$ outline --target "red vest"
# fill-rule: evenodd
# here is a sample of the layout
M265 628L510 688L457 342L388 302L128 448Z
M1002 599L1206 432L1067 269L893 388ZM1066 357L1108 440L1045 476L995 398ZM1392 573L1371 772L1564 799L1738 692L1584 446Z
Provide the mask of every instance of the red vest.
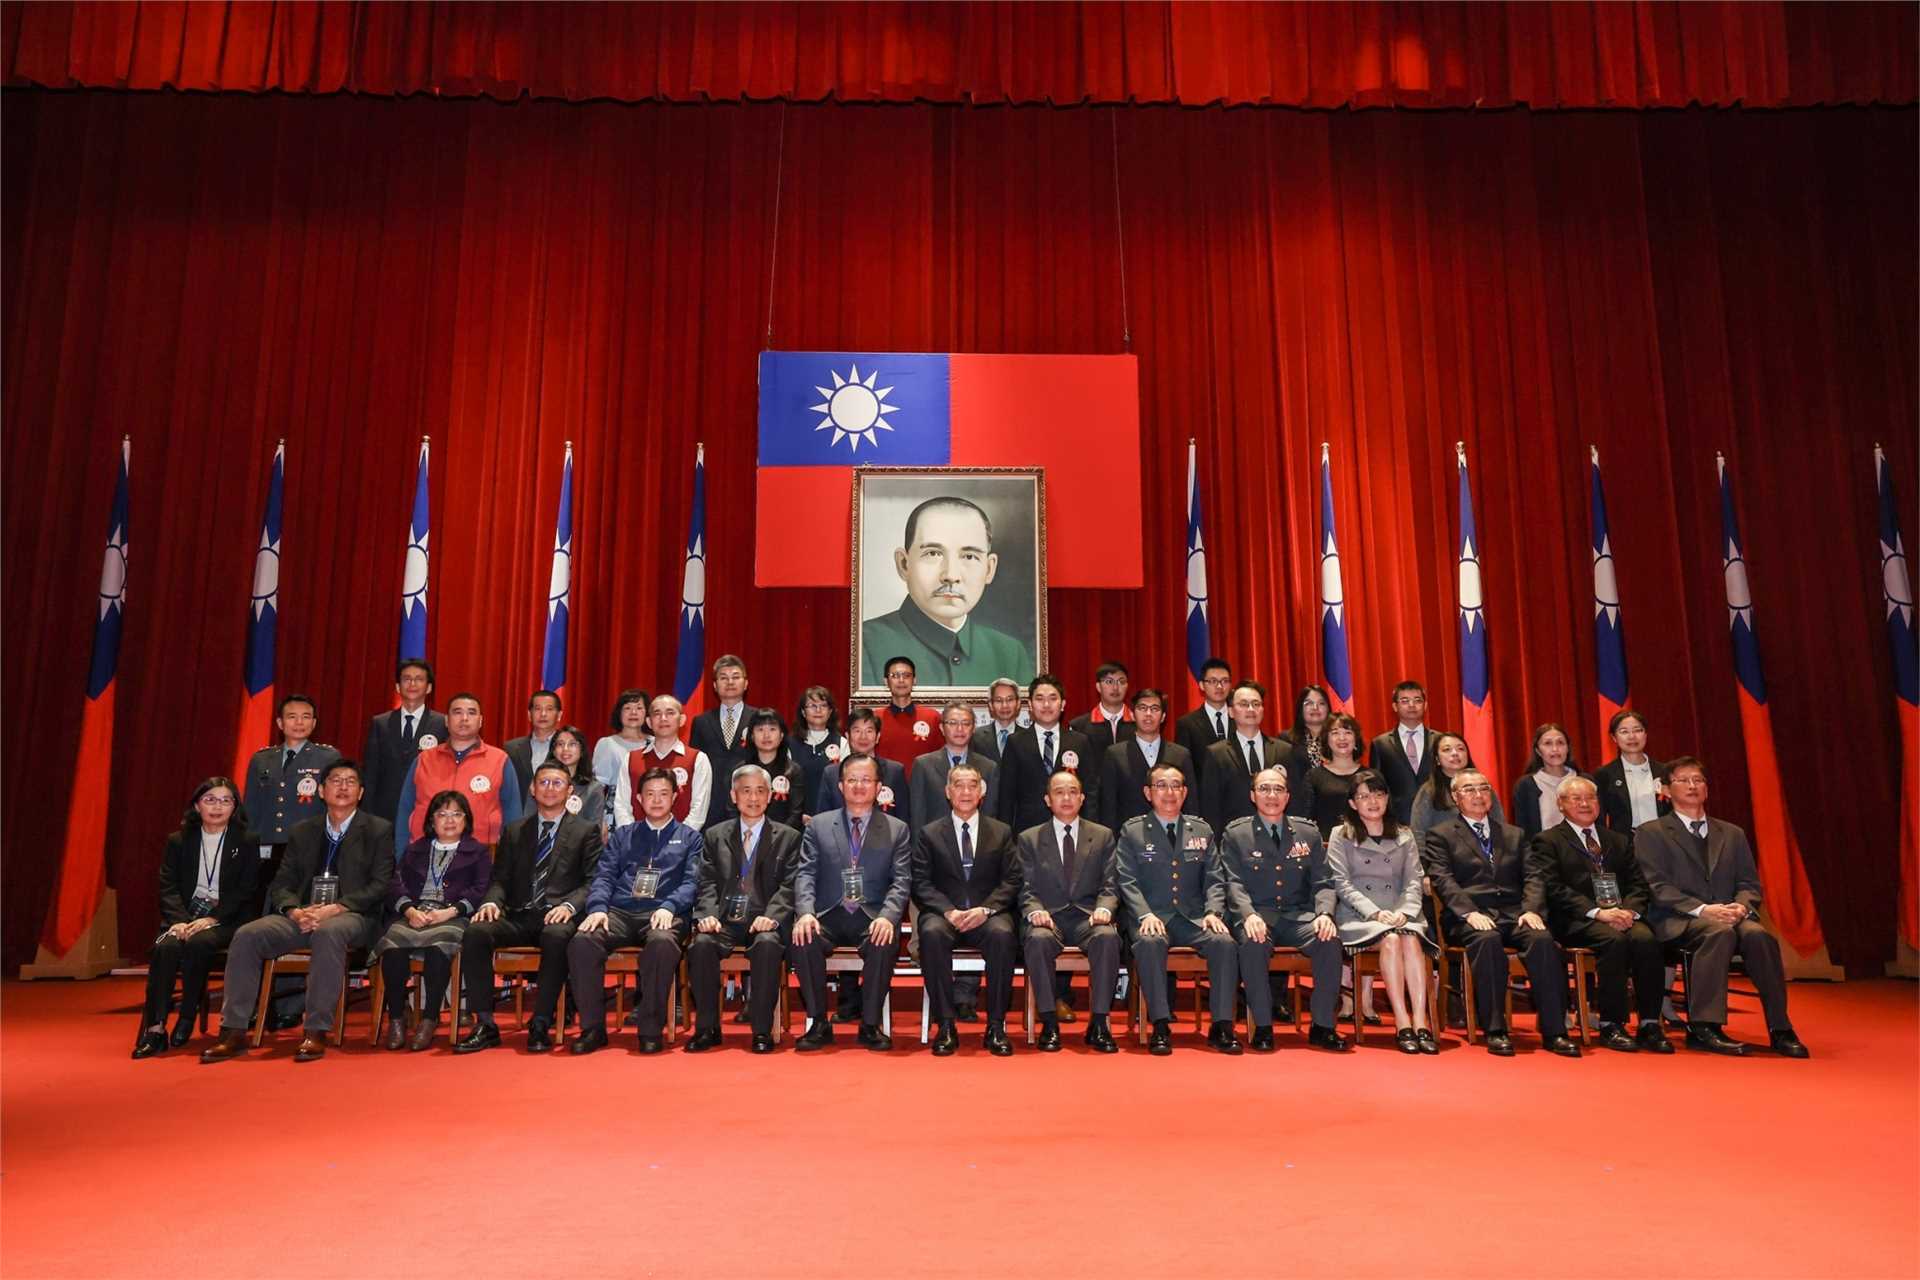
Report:
M929 706L913 703L909 711L902 712L890 703L874 708L882 729L875 753L899 763L910 772L914 761L921 755L941 747L944 741L941 729L941 711ZM916 726L927 726L924 732L916 732Z
M408 819L409 840L424 835L427 810L433 796L445 790L456 790L465 796L473 812L472 839L490 845L498 842L502 827L501 794L508 757L502 749L480 742L456 764L451 744L444 742L417 755L413 773L414 807Z
M665 769L675 780L673 815L680 823L688 820L692 798L695 764L702 754L683 743L681 750L664 755L658 755L650 748L629 753L626 760L633 813L636 821L642 820L640 799L642 775L654 768Z

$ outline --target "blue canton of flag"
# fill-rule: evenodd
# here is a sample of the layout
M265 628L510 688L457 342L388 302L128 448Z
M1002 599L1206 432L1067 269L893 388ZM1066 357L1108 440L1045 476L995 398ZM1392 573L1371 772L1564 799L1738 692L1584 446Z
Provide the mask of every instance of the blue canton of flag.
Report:
M573 469L573 451L569 440L566 450L553 551L547 607L547 625L543 654L541 687L558 692L566 684L570 609Z
M1336 522L1330 470L1330 446L1322 442L1321 546L1321 614L1323 678L1330 693L1333 711L1351 714L1353 702L1353 690L1345 615L1344 594L1336 532Z
M429 441L424 437L419 452L416 484L403 577L402 617L399 630L397 660L427 657L429 502Z
M692 504L683 573L683 587L679 615L678 650L674 682L674 697L690 709L704 687L705 645L705 623L704 619L706 558L705 537L706 489L703 443L696 448Z
M245 690L249 697L271 687L275 681L277 607L282 528L284 461L285 449L282 441L274 455L261 535L257 549L253 576L251 618L248 633L244 682Z
M1208 590L1205 549L1202 528L1202 507L1197 471L1197 452L1195 442L1189 439L1189 506L1187 532L1186 619L1188 664L1193 683L1194 705L1198 706L1199 688L1203 666L1212 654L1208 610Z
M759 466L854 465L869 459L878 465L949 466L951 457L950 368L945 355L842 352L768 352L760 354ZM795 423L812 423L811 430L795 430Z

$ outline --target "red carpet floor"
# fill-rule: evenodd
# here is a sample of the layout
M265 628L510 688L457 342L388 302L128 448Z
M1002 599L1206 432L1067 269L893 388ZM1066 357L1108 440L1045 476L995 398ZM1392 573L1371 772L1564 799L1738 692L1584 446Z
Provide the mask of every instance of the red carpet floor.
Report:
M241 1061L202 1068L189 1050L141 1063L128 1060L139 982L5 984L0 1021L0 1272L9 1278L159 1276L237 1277L1026 1275L1912 1277L1920 1274L1920 1042L1914 984L1887 981L1793 988L1795 1022L1817 1056L1809 1062L1604 1054L1573 1063L1528 1050L1503 1061L1449 1039L1439 1058L1404 1058L1376 1034L1372 1047L1338 1058L1307 1051L1287 1032L1278 1055L1226 1059L1184 1041L1173 1057L1090 1055L1072 1035L1067 1053L993 1059L978 1048L976 1023L960 1056L937 1061L917 1047L917 1009L888 1060L847 1046L823 1055L754 1057L735 1047L699 1057L606 1051L582 1060L497 1050L472 1058L370 1051L363 1008L349 1014L353 1043L317 1064L295 1066L288 1035ZM1758 1034L1750 999L1737 1010L1735 1034Z

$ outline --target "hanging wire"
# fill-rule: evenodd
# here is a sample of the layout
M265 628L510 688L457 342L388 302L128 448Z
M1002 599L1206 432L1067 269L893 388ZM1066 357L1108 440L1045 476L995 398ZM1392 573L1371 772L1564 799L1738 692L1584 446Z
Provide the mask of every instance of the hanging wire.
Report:
M1117 130L1118 107L1110 112L1110 127L1112 142L1112 158L1118 249L1121 313L1123 332L1123 350L1130 351L1130 330L1124 238L1124 221L1122 212L1120 170L1118 155Z
M776 160L776 178L772 217L767 314L765 334L767 348L771 349L773 345L774 321L774 290L777 273L777 258L784 159L784 138L788 104L783 100L780 105L780 118L778 132Z

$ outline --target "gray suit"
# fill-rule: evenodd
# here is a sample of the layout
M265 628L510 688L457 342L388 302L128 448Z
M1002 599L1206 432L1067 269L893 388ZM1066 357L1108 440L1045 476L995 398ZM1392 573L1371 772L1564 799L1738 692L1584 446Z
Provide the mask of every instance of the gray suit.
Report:
M997 764L1001 757L998 725L990 719L986 723L975 730L970 746L972 753L982 756ZM1013 735L1018 733L1021 727L1017 720L1009 730L1008 739L1010 743Z
M293 825L326 811L318 790L326 769L341 758L337 748L310 740L287 762L284 744L258 750L250 759L243 783L248 827L264 844L284 845Z
M1732 957L1737 950L1759 994L1769 1031L1790 1030L1784 974L1777 941L1750 915L1736 925L1717 923L1692 914L1707 903L1738 903L1754 913L1763 900L1755 859L1745 832L1733 824L1709 817L1704 843L1692 833L1677 811L1635 828L1632 846L1653 896L1648 922L1658 940L1681 945L1690 954L1688 1018L1707 1024L1724 1025L1727 1015L1726 981Z
M884 946L871 943L866 932L873 918L884 918L898 928L903 920L911 893L911 847L908 826L876 808L868 814L860 848L853 850L848 814L841 808L816 815L803 836L794 875L793 892L795 916L815 915L820 927L812 941L791 947L792 965L801 982L807 1012L816 1022L827 1015L826 955L835 946L859 947L864 964L861 977L862 1025L879 1027L899 949L898 939ZM844 898L845 870L856 866L860 873L860 897L850 902Z
M912 816L912 827L916 830L951 816L951 807L945 795L945 787L951 767L949 748L943 744L940 748L917 757L913 762L909 783L909 801L907 810ZM981 771L986 788L981 805L982 813L996 813L997 782L995 761L970 749L965 761Z
M1335 915L1336 899L1323 842L1312 820L1284 816L1278 824L1283 838L1276 843L1266 822L1257 816L1233 820L1219 838L1217 850L1222 876L1210 890L1209 909L1231 922L1239 951L1239 967L1255 1027L1272 1025L1272 991L1269 983L1248 978L1266 972L1275 946L1296 948L1313 964L1311 1012L1313 1025L1331 1030L1335 1026L1344 953L1337 938L1321 941L1314 932L1314 918ZM1268 927L1268 941L1256 944L1247 937L1246 919L1257 913Z

